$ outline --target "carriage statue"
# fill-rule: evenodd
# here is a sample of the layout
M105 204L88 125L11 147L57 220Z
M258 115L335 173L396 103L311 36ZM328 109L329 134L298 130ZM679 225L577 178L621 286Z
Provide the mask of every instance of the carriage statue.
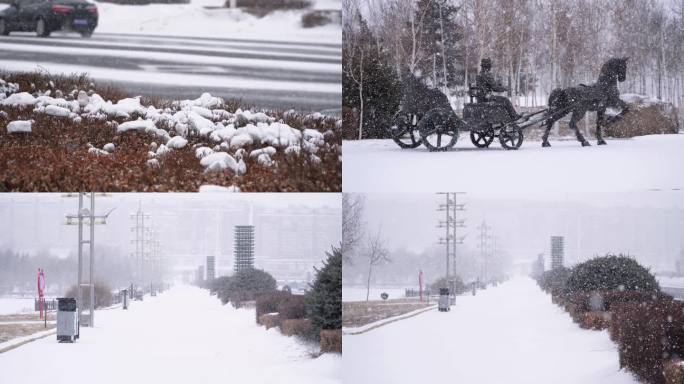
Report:
M439 90L430 88L412 74L408 73L404 75L402 87L402 98L391 128L392 138L402 148L416 148L423 144L431 151L444 151L453 148L457 141L460 132L469 132L471 142L478 148L488 148L496 138L505 150L517 150L524 140L523 130L539 122L546 128L542 137L542 146L549 147L548 136L554 123L567 114L572 114L570 124L582 146L589 146L588 142L581 134L576 124L588 111L597 111L597 143L601 145L606 144L602 137L601 129L627 112L627 104L619 98L617 83L625 80L627 58L611 58L602 66L598 81L594 84L553 90L549 97L547 108L523 115L514 115L502 104L491 99L491 91L475 84L470 84L468 94L471 102L464 104L462 119L454 112L446 95ZM619 115L608 118L605 111L611 106L622 110Z

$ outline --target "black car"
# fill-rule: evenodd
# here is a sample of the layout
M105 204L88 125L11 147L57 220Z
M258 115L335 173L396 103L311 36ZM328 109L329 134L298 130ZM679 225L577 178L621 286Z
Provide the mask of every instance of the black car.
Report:
M9 7L0 12L0 35L7 35L13 31L35 31L39 37L47 37L52 32L58 30L73 30L85 37L90 37L97 25L98 19L98 11L95 4L82 0L15 0Z

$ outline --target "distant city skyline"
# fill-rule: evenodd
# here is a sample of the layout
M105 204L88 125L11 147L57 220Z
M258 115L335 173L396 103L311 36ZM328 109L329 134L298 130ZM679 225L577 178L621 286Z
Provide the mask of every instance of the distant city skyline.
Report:
M96 227L96 245L108 247L127 254L133 250L131 228L135 223L130 217L140 206L149 217L150 228L157 232L160 243L160 251L174 266L191 269L206 263L206 256L216 256L216 276L228 274L233 270L233 226L254 223L258 228L255 237L255 267L267 270L278 278L305 278L321 263L330 247L339 243L341 238L341 196L334 194L311 194L129 194L113 194L103 197L96 195L96 211L100 213L114 209L107 224ZM64 225L64 214L76 211L77 199L58 194L4 194L0 198L0 217L7 218L0 223L0 249L11 249L16 252L32 254L48 251L56 256L66 256L76 251L76 232L73 226Z

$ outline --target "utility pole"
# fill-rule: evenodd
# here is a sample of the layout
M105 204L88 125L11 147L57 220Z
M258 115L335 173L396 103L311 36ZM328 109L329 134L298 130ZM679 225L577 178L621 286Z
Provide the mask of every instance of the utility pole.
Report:
M66 225L78 225L78 273L77 292L78 314L79 322L82 321L83 294L82 289L86 285L89 289L89 295L90 299L88 323L83 326L94 327L94 319L95 295L94 291L95 257L94 226L100 224L106 224L106 220L113 209L104 215L95 215L95 193L92 192L88 194L82 192L78 194L79 204L77 214L66 214ZM89 270L88 283L84 285L83 278L83 244L89 244ZM89 236L88 240L83 239L83 225L90 225ZM84 206L84 197L89 195L90 201L90 210ZM73 197L73 194L67 194L63 197Z
M149 226L150 215L143 212L141 202L140 204L136 213L130 215L131 219L135 220L134 226L130 229L134 234L134 239L130 241L135 245L135 252L131 255L135 258L136 280L136 284L142 287L146 287L145 274L145 262L150 254L150 244L152 244L151 235L151 229L146 226L146 218Z
M484 284L487 284L487 272L488 255L489 241L491 237L490 232L491 227L487 225L484 219L481 224L477 227L480 231L480 243L479 245L481 256L483 263L483 280Z
M465 220L456 218L459 211L465 211L465 204L458 202L458 195L466 194L463 192L440 192L436 194L445 196L445 203L438 205L437 212L445 212L445 216L444 220L439 220L437 228L445 228L445 236L439 239L439 244L445 245L446 273L446 278L452 292L454 291L454 285L451 276L455 279L457 275L456 259L457 251L456 246L463 243L465 236L457 237L457 228L465 228Z

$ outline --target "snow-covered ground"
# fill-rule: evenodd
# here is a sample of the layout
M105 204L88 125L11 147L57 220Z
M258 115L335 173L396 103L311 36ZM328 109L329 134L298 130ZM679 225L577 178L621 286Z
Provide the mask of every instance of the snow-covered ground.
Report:
M5 315L26 313L30 313L34 312L34 298L0 298L0 315Z
M630 373L619 369L617 348L609 339L608 332L583 330L573 323L569 315L550 302L551 298L540 290L531 278L517 277L499 286L482 291L475 296L460 296L450 312L429 311L407 319L391 323L362 334L343 336L344 354L343 382L359 384L446 383L522 383L526 384L545 383L577 383L596 384L637 383Z
M81 328L81 339L73 344L58 343L53 335L0 354L0 380L3 384L36 383L68 384L87 383L197 383L313 383L317 384L340 383L342 358L338 355L326 354L313 360L310 356L311 348L290 337L283 336L274 328L267 331L255 324L254 311L223 306L205 290L181 285L155 298L147 298L142 302L134 302L128 311L117 309L96 312L95 328ZM41 369L35 369L37 363Z
M37 39L34 33L12 32L10 36L0 36L0 71L46 71L53 74L86 73L99 82L112 82L129 93L173 99L187 98L195 94L209 92L233 99L241 99L244 103L267 109L296 109L306 111L329 111L339 114L341 89L341 26L335 23L317 28L301 28L301 16L310 10L276 11L260 19L239 9L222 8L223 0L193 0L187 4L154 4L139 6L99 3L99 25L91 39L83 39L76 33L54 32L49 39ZM313 9L341 10L341 0L321 0L313 2Z
M405 298L405 288L399 287L371 287L369 297L370 300L381 300L380 296L383 292L388 294L390 299ZM342 293L344 302L365 301L367 292L366 287L350 286L343 285L343 289Z
M667 190L684 188L684 173L680 167L684 162L684 134L674 135L654 135L623 139L607 140L608 146L597 146L592 138L592 147L583 147L575 140L551 141L552 148L542 148L539 141L525 141L518 151L505 151L496 142L488 149L475 149L467 135L462 134L454 150L446 152L428 152L424 146L414 149L401 149L391 140L344 141L343 146L343 188L345 192L416 192L433 193L437 191L466 191L487 196L525 196L544 195L548 193L638 191L659 189Z
M222 38L239 38L247 40L259 40L323 42L341 44L341 26L335 23L321 27L305 28L301 27L301 16L309 10L277 11L260 18L238 9L223 8L225 0L192 0L187 4L152 4L138 6L96 2L100 16L95 34L110 33L146 34L172 36L188 36ZM341 0L319 0L313 2L312 9L341 10ZM0 10L6 8L7 4L0 4Z
M314 28L302 28L301 17L308 10L299 10L277 11L260 18L238 9L221 8L217 10L213 7L223 7L225 0L191 0L189 4L153 4L140 6L120 5L108 3L96 2L100 14L99 23L96 33L145 33L161 35L172 35L214 37L218 38L237 37L248 40L265 39L284 41L299 41L341 43L341 28L338 23ZM313 1L313 9L340 10L342 5L340 0Z

